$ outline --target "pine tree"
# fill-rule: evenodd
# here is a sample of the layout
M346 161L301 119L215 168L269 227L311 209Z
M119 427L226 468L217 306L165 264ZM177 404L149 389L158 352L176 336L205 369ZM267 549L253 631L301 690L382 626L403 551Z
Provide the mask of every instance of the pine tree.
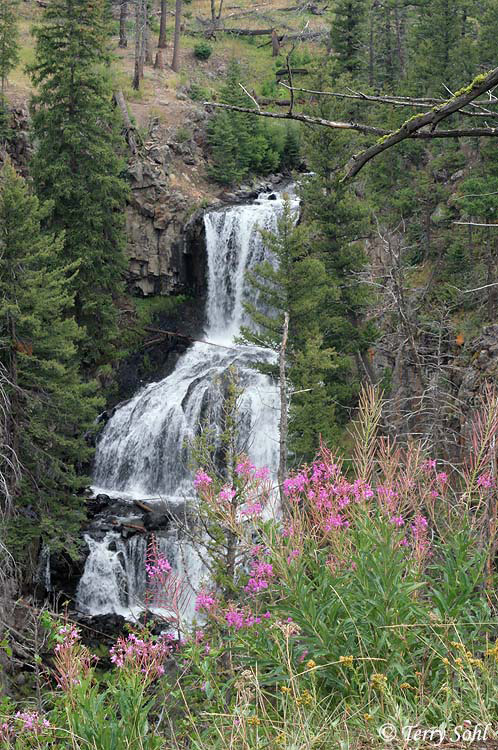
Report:
M19 0L3 0L0 4L0 66L1 96L3 100L6 81L10 72L17 64L19 60L19 34L17 24L17 20Z
M469 0L433 0L417 8L417 15L412 24L409 44L411 51L410 77L413 94L421 96L420 91L425 96L447 96L447 91L444 86L454 89L460 86L462 81L471 79L476 71L476 58L473 37L475 33L475 25L469 14Z
M62 547L75 555L74 535L82 515L82 500L76 495L88 481L79 471L91 460L91 449L83 437L95 418L98 403L93 395L95 383L82 384L78 372L77 343L81 334L74 319L67 315L72 303L71 282L77 270L74 264L68 265L64 257L64 236L43 233L41 225L47 215L47 207L40 205L36 196L30 195L22 179L8 163L0 174L0 361L5 377L8 402L6 455L18 459L20 473L12 471L10 460L3 468L16 511L10 522L11 543L16 556L25 560L35 555L41 536L54 549Z
M358 73L363 66L365 41L366 0L336 0L333 7L333 15L330 34L332 49L338 61L338 72Z
M115 301L122 289L122 274L124 269L122 212L127 192L126 184L120 175L125 164L119 155L120 138L112 105L111 88L104 69L109 66L107 0L50 0L41 25L36 31L36 60L30 69L33 82L39 89L33 100L33 127L37 145L32 167L37 193L42 200L50 200L54 206L48 223L52 230L65 232L64 253L69 262L78 262L78 273L72 281L77 323L85 328L87 337L80 343L84 364L91 366L110 360L112 344L117 335Z
M286 135L282 154L281 163L282 168L286 170L296 169L299 165L301 160L300 157L300 145L299 132L296 127L288 126L286 130Z
M323 302L322 315L322 329L324 333L324 346L336 351L335 368L327 377L327 387L335 402L340 405L336 409L337 421L346 423L349 418L350 410L356 402L360 378L369 364L364 354L371 345L374 335L373 326L363 320L371 298L366 286L360 282L360 275L366 264L366 258L359 240L366 234L367 226L365 210L353 193L340 183L340 173L336 166L341 164L341 147L347 136L331 134L321 130L307 136L307 156L312 175L303 181L301 191L303 210L302 221L312 236L313 251L324 264L329 282L328 292ZM346 148L352 148L349 141ZM359 360L363 360L359 369Z
M209 170L210 177L221 184L230 185L238 182L251 173L268 173L278 166L279 158L275 145L266 125L260 119L244 113L220 110L215 115L210 126L209 139L211 150L211 164ZM220 98L223 103L238 106L252 106L239 85L242 81L242 72L240 66L236 61L232 61L228 67L226 80L220 92Z
M483 4L483 10L479 17L479 24L478 53L479 62L484 70L488 70L492 68L496 65L496 41L498 37L498 10L496 0L486 0Z
M326 376L335 366L335 351L324 347L320 326L324 301L330 293L329 282L324 264L314 256L305 229L295 225L290 203L286 201L282 215L278 219L276 232L263 231L263 238L273 260L264 262L248 273L248 280L258 296L256 303L246 303L245 307L256 328L242 327L242 338L247 342L268 348L278 352L281 345L283 321L286 313L289 319L289 332L286 357L288 377L295 394L291 399L290 414L290 450L300 459L312 459L318 450L320 434L329 442L335 427L334 406L325 385ZM258 369L276 377L279 369L274 365L260 364Z

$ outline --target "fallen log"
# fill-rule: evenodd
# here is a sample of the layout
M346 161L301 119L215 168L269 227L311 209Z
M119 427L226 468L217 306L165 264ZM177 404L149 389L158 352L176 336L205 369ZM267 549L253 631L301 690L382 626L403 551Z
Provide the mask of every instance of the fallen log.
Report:
M130 119L123 93L120 89L114 92L114 100L116 104L120 109L123 121L123 128L125 137L132 154L135 156L138 150L137 143L137 132Z
M290 75L308 75L309 73L308 69L302 68L297 68L295 69L291 69L290 73L292 74ZM289 71L286 69L280 69L282 70L277 70L275 75L277 79L287 75L289 75Z
M145 527L141 525L135 524L119 521L117 519L113 519L111 523L116 526L118 526L126 528L137 531L141 533L146 533L146 531Z
M145 511L148 512L153 512L154 509L145 503L142 503L144 502L138 500L134 500L134 505L140 509Z

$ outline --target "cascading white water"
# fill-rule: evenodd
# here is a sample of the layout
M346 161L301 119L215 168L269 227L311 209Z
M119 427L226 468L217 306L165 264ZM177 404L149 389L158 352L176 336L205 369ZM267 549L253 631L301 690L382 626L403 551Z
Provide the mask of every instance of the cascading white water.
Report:
M266 259L273 262L262 240L260 229L274 230L283 205L283 196L273 194L272 199L263 194L255 203L208 213L204 216L209 278L204 342L195 343L179 361L174 371L160 382L150 384L116 411L105 427L97 446L94 475L94 490L116 496L147 499L158 497L178 503L193 495L188 447L204 422L215 431L219 428L223 403L223 377L235 365L243 392L240 404L240 445L256 464L276 471L278 460L278 431L279 403L277 387L270 379L251 368L255 360L272 359L272 353L258 348L233 343L242 325L247 323L243 304L245 300L255 301L254 292L245 280L246 271ZM145 562L145 546L141 560L130 560L133 550L115 534L108 534L101 542L88 538L90 553L77 593L78 607L88 613L120 612L142 601L144 584L134 585L129 572ZM199 581L202 571L195 551L183 549L182 559L191 558L186 566L197 572L190 578ZM173 565L178 554L170 548L168 558Z

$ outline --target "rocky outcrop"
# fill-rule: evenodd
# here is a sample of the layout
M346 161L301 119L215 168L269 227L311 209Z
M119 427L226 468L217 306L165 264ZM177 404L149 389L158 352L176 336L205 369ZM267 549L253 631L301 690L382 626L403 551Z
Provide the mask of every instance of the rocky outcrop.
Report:
M30 122L28 110L23 107L15 107L9 110L9 125L12 133L7 142L7 154L16 168L23 176L27 176L28 164L32 151L32 147L30 137ZM2 154L0 151L0 167L2 163Z
M202 238L202 213L198 210L198 201L175 187L171 177L176 159L185 164L200 164L203 159L202 145L198 135L202 128L194 129L194 134L189 140L180 142L172 139L160 126L158 121L152 121L147 141L142 144L138 154L129 164L128 172L130 180L131 194L126 210L127 255L129 260L127 280L130 292L141 296L174 294L187 292L196 296L203 294L205 281L205 253Z

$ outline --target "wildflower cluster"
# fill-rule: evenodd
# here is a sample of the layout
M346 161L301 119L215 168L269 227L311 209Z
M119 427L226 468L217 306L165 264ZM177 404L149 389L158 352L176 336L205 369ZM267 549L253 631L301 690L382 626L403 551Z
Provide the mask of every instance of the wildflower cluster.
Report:
M225 612L225 620L228 626L236 630L240 630L244 628L249 628L259 624L266 620L270 619L271 615L267 612L260 616L253 614L248 608L242 609L236 608L232 606Z
M324 451L320 460L313 463L311 467L305 467L298 473L284 481L284 492L291 502L297 504L304 503L309 511L317 527L325 534L348 528L351 522L346 516L346 512L351 503L363 503L374 496L374 491L368 483L360 479L351 483L343 476L340 464L336 462Z
M163 577L168 575L172 570L172 568L168 560L164 557L159 556L155 561L150 563L148 562L145 567L148 576L150 580L161 580Z
M329 560L329 567L332 571L349 566L354 569L355 565L351 558L352 550L348 548L347 533L357 517L357 509L364 508L369 514L377 510L398 530L407 529L405 536L398 543L407 548L420 566L430 553L430 534L427 519L419 512L417 503L406 500L419 487L413 478L401 475L396 481L392 478L374 486L360 478L350 481L344 476L340 465L327 450L322 450L320 459L308 467L303 468L284 482L284 491L294 508L305 508L306 515L311 521L311 531L314 536L321 537L336 550ZM434 472L434 481L438 487L445 487L448 480L447 473L435 471L436 462L431 459L422 464L422 476L426 477L429 472ZM294 521L283 528L282 537L291 541L296 534L295 526L298 517L295 513ZM287 552L287 564L300 556L301 550L295 540ZM434 486L431 479L428 485Z
M270 471L266 468L258 468L246 457L242 457L237 464L235 469L234 484L225 483L222 487L217 489L216 483L210 475L203 469L197 471L194 481L194 486L207 506L229 527L233 527L245 519L260 517L271 498L273 492Z
M273 565L270 563L256 559L251 564L250 576L247 584L244 589L246 592L255 594L267 589L270 581L274 577Z
M212 612L216 606L217 602L213 594L201 592L197 596L194 608L196 612Z
M57 681L62 690L67 691L80 684L83 679L89 674L93 663L98 659L93 655L91 655L88 649L80 643L80 634L78 629L73 625L67 624L58 628L56 636L57 642L54 650L55 652L54 664L57 675Z
M136 634L132 633L125 638L121 636L111 650L111 660L116 667L138 673L144 676L147 681L156 679L164 674L164 662L171 654L173 650L173 636L165 634L156 640L149 640L145 638L139 638Z
M47 733L54 729L47 718L43 717L38 711L25 711L21 712L17 711L14 716L0 724L0 742L10 743L7 746L14 746L16 739L22 737L27 739L29 736L38 737Z

